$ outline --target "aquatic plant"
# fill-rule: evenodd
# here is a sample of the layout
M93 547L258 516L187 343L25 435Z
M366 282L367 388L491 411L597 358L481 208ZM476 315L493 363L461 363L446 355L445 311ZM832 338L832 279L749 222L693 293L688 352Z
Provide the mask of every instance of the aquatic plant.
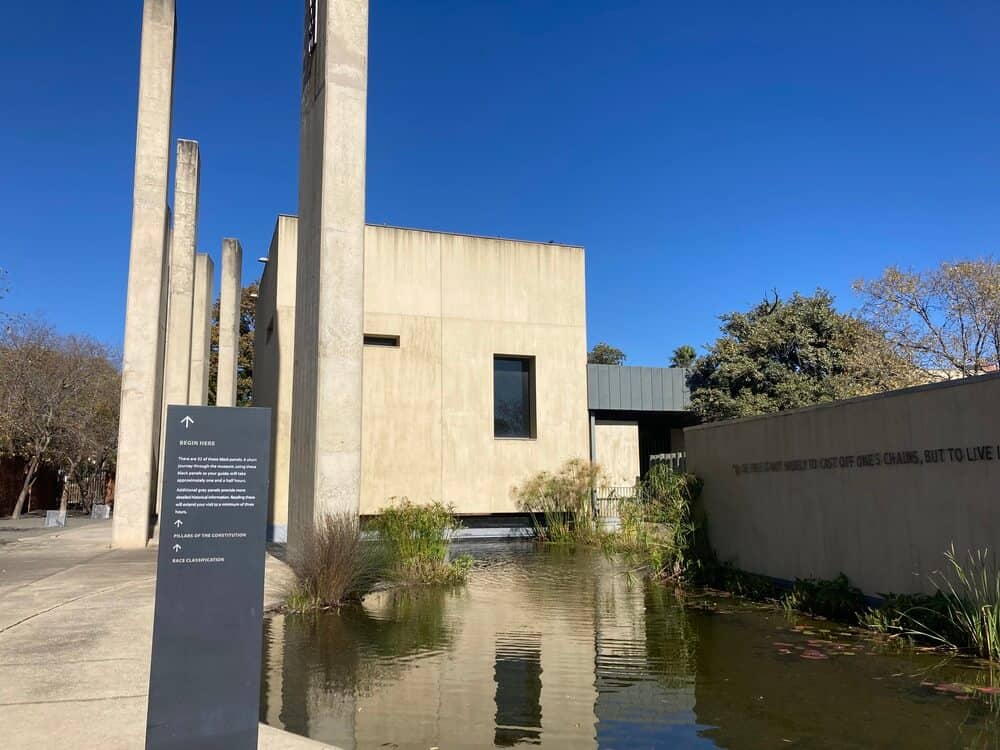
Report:
M881 632L916 640L931 642L956 651L967 651L992 661L1000 661L1000 577L995 558L988 549L969 550L965 561L959 560L953 545L945 554L946 568L931 575L930 580L938 590L934 595L890 596L880 609L862 619L863 623Z
M702 562L697 583L732 593L743 598L755 601L781 601L784 606L787 602L783 596L783 591L772 578L738 569L731 562L719 563L713 556Z
M867 602L861 590L853 586L845 575L841 573L834 580L812 579L797 579L790 593L786 594L782 601L786 608L845 622L857 621L859 615L867 609Z
M932 641L939 642L942 637L949 642L953 642L959 637L950 620L948 598L939 590L932 595L924 594L880 594L882 600L877 607L869 609L860 615L859 620L861 625L875 632L894 638L904 637L909 640L921 640L914 630L915 625L920 630L936 634Z
M512 493L520 509L530 514L538 538L551 543L572 543L597 544L602 541L592 504L593 494L601 474L601 467L581 459L572 459L564 464L557 473L540 472L513 489Z
M951 624L964 635L967 645L982 657L994 661L1000 660L1000 574L997 569L995 558L988 549L969 550L965 564L956 557L955 549L952 545L945 554L948 569L931 577L932 581L948 600L948 613Z
M655 464L640 484L635 497L621 503L619 507L620 525L618 532L604 537L602 545L606 551L627 554L653 578L692 582L697 578L706 554L701 526L696 519L695 505L703 485L695 475L676 472L668 464Z
M465 555L453 561L447 561L451 534L462 526L452 507L436 502L425 505L417 505L405 498L393 498L391 504L369 522L369 528L375 532L387 558L387 573L390 578L403 582L425 584L450 584L464 582L472 565L472 559Z
M286 607L292 612L303 612L338 606L346 601L358 600L378 582L384 566L384 559L378 546L363 540L357 516L345 514L325 514L313 530L308 532L288 562L296 578L286 597Z

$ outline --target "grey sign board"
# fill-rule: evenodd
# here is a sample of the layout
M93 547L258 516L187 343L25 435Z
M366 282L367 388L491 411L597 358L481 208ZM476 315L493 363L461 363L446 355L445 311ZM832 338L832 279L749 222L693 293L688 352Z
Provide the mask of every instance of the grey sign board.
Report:
M262 636L262 611L269 472L270 409L169 406L164 459L161 464L163 485L146 742L147 750L183 748L240 750L257 747Z

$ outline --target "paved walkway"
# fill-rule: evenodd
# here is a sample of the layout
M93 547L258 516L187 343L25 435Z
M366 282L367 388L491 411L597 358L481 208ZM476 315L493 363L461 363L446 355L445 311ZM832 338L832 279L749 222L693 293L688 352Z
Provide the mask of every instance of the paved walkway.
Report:
M114 551L110 549L111 522L101 522L44 534L25 533L21 537L7 528L0 550L0 745L6 750L61 747L136 750L143 747L152 633L156 550ZM262 750L304 750L330 747L262 725L259 744ZM278 602L290 574L286 565L269 555L266 568L265 607Z

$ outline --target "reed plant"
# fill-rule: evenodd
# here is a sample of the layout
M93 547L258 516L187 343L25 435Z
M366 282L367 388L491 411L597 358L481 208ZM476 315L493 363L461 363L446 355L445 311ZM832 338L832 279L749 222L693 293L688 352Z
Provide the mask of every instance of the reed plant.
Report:
M693 475L677 472L666 464L655 464L649 471L638 487L634 497L619 503L619 530L605 539L604 549L626 554L653 578L692 582L702 565L702 551L700 547L700 525L697 521L695 505L701 490L701 482Z
M452 561L448 559L451 535L462 526L452 507L436 502L420 506L404 498L393 498L389 506L369 522L369 528L375 532L388 560L387 571L390 578L402 582L420 584L451 584L464 582L472 565L471 557L463 556Z
M381 577L384 569L384 558L378 545L363 540L358 518L352 514L326 514L313 530L309 531L288 562L296 578L286 596L286 607L292 612L304 612L337 607L348 601L358 601L371 590Z
M580 459L574 459L567 462L555 473L541 472L514 488L513 493L519 508L530 514L538 538L551 543L566 544L570 543L599 544L601 540L599 525L593 509L593 496L601 471L597 465Z
M960 562L953 546L944 554L949 567L945 571L931 578L948 600L950 620L965 636L967 643L979 656L996 662L1000 657L1000 581L995 558L988 549L970 550L964 564Z

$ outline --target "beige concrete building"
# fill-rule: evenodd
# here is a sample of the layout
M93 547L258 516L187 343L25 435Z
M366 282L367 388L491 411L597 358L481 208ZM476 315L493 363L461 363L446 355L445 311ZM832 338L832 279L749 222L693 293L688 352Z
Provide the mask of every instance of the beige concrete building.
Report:
M292 369L288 363L294 363L295 307L298 221L296 217L283 215L278 217L258 292L254 349L254 389L255 405L272 409L271 484L274 501L270 504L268 524L271 537L283 542L287 540L289 478L291 449L292 388L293 382Z
M453 505L463 515L505 514L518 511L510 490L535 472L556 469L570 458L586 458L589 453L587 398L585 276L583 248L368 225L365 236L365 310L362 417L362 514L377 514L393 497L407 497L416 502L439 500ZM290 352L294 325L295 229L292 217L280 218L258 297L255 396L257 406L270 406L275 412L274 537L284 537L290 485L296 483L288 468L291 373L302 361Z
M568 459L586 457L588 450L586 403L586 322L584 254L582 248L371 226L366 231L362 514L377 513L392 497L406 496L415 501L439 499L467 514L494 514L517 511L510 488L538 471L555 469Z

